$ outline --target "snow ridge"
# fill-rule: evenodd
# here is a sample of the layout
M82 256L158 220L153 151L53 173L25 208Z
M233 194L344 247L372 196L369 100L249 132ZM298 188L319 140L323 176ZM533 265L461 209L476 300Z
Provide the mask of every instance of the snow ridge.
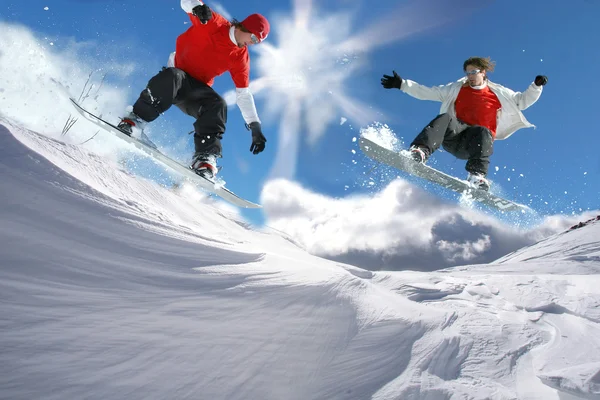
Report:
M0 120L0 300L3 304L0 396L13 399L116 398L347 399L598 399L600 395L600 222L593 220L485 265L469 265L432 272L374 272L312 256L276 231L249 226L232 210L190 188L168 188L124 172L118 163Z

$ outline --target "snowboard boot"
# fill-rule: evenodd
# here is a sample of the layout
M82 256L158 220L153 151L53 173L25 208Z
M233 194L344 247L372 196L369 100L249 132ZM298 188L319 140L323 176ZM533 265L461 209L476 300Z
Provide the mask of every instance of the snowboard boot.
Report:
M142 132L145 121L132 112L131 112L125 117L121 118L121 122L117 126L121 131L129 136L132 136L134 129L138 129ZM140 136L142 135L137 135Z
M195 153L192 163L190 167L195 173L213 182L218 171L216 159L218 158L215 154L203 153Z
M473 173L469 172L467 180L470 185L478 189L486 191L489 191L490 187L490 183L483 174L477 173Z
M427 148L426 148L422 146L418 146L412 145L409 150L411 158L415 161L419 163L425 164L429 156Z

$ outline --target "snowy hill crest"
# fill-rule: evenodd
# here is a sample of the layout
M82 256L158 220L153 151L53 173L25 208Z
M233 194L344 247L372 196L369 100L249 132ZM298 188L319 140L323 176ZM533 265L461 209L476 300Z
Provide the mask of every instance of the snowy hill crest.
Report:
M600 223L595 219L485 265L470 265L433 272L374 272L314 257L274 231L251 229L231 210L211 203L194 191L176 192L125 173L106 159L5 122L0 128L0 300L3 304L0 397L15 399L114 398L303 399L600 399Z

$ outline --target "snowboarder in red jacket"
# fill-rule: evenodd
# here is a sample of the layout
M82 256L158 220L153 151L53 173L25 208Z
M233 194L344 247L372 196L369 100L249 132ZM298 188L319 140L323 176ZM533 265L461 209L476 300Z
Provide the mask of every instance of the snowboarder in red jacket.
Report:
M260 43L268 37L270 26L266 18L259 14L252 14L241 22L235 20L229 21L198 0L181 0L181 7L188 13L192 26L177 38L175 52L171 54L168 64L158 74L151 78L135 103L132 112L121 120L119 128L130 135L137 129L142 129L147 122L153 121L173 105L194 118L194 137L195 151L191 167L197 173L212 180L217 172L216 158L222 157L221 139L226 129L227 117L227 103L212 87L214 78L228 71L236 87L236 101L248 128L252 133L251 153L258 154L265 149L266 139L262 131L253 96L249 88L250 64L248 46Z

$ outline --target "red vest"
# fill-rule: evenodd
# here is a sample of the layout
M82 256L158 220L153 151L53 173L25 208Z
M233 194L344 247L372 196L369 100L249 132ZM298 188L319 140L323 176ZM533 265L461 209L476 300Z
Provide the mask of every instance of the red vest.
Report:
M461 121L467 124L472 125L484 126L490 130L493 138L495 138L497 125L497 116L501 106L499 99L490 89L487 85L482 89L476 89L472 88L468 85L461 87L455 103L455 109L457 118Z
M229 71L234 82L236 88L245 88L249 86L249 57L247 47L240 48L232 42L229 35L230 23L223 17L214 11L212 17L206 25L202 25L196 16L188 14L192 23L191 27L176 39L175 67L183 70L194 78L212 87L215 77Z

